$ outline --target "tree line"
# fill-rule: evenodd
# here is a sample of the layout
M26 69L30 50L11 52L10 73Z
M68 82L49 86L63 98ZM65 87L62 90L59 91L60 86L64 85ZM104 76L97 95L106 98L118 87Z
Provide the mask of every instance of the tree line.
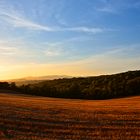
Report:
M134 95L140 95L140 71L130 71L128 72L111 75L106 75L90 77L82 78L75 78L65 79L67 78L61 79L51 80L40 82L36 84L30 84L26 85L18 86L13 82L13 83L4 82L0 82L0 89L7 89L17 91L26 94L41 96L53 97L64 98L69 98L88 99L103 99L116 98L129 96Z

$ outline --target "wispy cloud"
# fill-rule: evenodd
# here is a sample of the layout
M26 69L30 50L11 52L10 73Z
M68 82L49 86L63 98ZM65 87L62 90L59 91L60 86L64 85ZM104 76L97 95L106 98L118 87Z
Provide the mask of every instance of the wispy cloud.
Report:
M89 40L93 40L93 38L85 36L78 36L80 37L75 37L66 39L56 42L44 42L40 43L40 46L44 46L42 47L45 48L42 52L44 52L42 53L46 55L44 56L49 56L53 57L58 56L67 55L73 52L71 51L74 51L74 48L68 47L68 44L73 43L79 42L83 42Z
M8 41L2 40L0 40L0 55L5 56L9 56L17 54L21 51L20 50L17 46L20 44L17 40L16 42L10 41L6 40Z
M0 45L0 55L7 55L5 56L9 55L7 56L12 55L13 55L17 53L18 49L17 51L17 48L13 47L1 47Z
M93 37L85 36L77 36L79 37L74 37L66 39L60 40L62 41L54 42L43 42L39 45L51 46L49 47L53 46L51 47L60 46L61 46L67 43L76 42L80 42L78 41L82 42L80 41L84 42L83 41L93 40Z
M83 26L84 27L80 26L82 27L77 27L67 28L63 28L59 30L62 31L74 31L81 32L94 33L100 33L106 30L102 29L103 28L91 28Z
M42 51L45 56L50 57L56 57L61 55L64 54L64 49L62 45L59 45L62 43L60 42L56 43L49 43L43 44L46 46L44 50Z
M45 56L50 57L57 57L65 55L70 53L71 51L71 49L68 49L66 50L65 44L66 46L65 42L66 44L68 40L63 40L65 41L55 42L51 43L53 42L44 42L40 44L44 48L42 52Z
M110 7L106 6L108 7L97 8L96 10L100 12L113 13L111 14L118 13L116 9L113 9L113 7Z
M63 74L75 76L86 76L90 75L91 76L95 75L108 74L125 71L131 70L135 70L140 68L139 64L140 60L140 57L126 58L117 56L120 52L124 52L125 50L120 48L117 48L113 50L110 50L107 52L93 56L77 61L72 61L66 62L66 61L59 63L43 63L33 63L31 64L27 63L22 65L20 64L15 67L14 71L19 71L17 72L19 73L15 73L15 78L16 76L21 77L17 74L20 73L22 73L22 77L25 75L25 76L29 75L33 75L37 74L42 75L46 75L46 73L52 74L53 75L57 74L58 76L59 74L61 75ZM131 52L131 48L130 47L129 52ZM127 50L128 48L125 49ZM28 70L30 69L31 71Z
M50 57L54 56L52 57L57 56L61 55L61 50L56 50L52 48L48 48L50 49L46 49L44 52L45 55Z
M100 0L100 6L99 6L95 8L96 10L97 11L105 13L114 14L123 13L121 12L127 9L135 8L139 8L140 6L140 2L138 1L134 1L128 0L124 1L120 0L116 1L102 0Z
M96 34L94 33L100 33L104 31L105 31L105 29L97 27L88 27L84 26L74 27L51 27L46 25L42 25L38 23L36 23L21 16L18 15L20 14L14 14L16 13L12 14L7 12L1 11L0 12L0 18L10 24L14 27L21 28L23 28L31 30L36 30L50 32L64 32L68 31L75 32L79 32L92 33Z
M6 12L1 12L0 14L5 21L6 21L15 27L21 27L33 30L40 30L49 31L53 31L53 29L49 27L41 25L38 24L23 18L16 15L11 14Z
M21 38L16 38L14 39L8 39L10 40L6 39L0 40L0 59L7 58L9 59L9 61L12 59L16 61L16 59L24 57L25 60L28 55L32 56L34 55L34 52L31 53L28 48L29 45L32 45Z
M124 53L130 54L140 46L140 44L131 44L133 45L128 45L116 46L116 48L107 51L100 54L95 55L75 61L64 61L60 63L53 63L49 62L41 63L33 62L31 63L27 62L20 64L22 63L17 63L13 65L13 63L6 64L2 64L0 67L0 72L1 70L0 77L3 78L11 78L29 76L27 75L33 76L37 74L40 75L44 75L48 74L53 75L57 74L58 75L67 74L65 75L80 76L86 76L90 75L91 76L95 75L108 74L125 71L132 70L140 69L140 65L139 64L140 60L140 56L138 55L137 57L134 53L134 57L126 57L125 58ZM124 46L124 48L121 47Z
M128 59L135 58L133 59L137 58L137 54L140 54L139 53L140 51L139 50L140 44L131 44L129 45L121 45L112 47L112 49L110 49L104 52L96 54L96 55L88 57L87 59L84 59L84 62L88 62L92 61L97 58L102 58L106 57L106 58L110 57L114 58L113 57L123 61L123 59ZM133 55L133 57L130 57L130 55ZM137 53L135 51L137 50Z

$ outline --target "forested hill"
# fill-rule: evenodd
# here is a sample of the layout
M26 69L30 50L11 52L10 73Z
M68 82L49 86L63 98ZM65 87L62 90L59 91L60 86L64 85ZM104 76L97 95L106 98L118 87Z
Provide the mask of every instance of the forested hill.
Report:
M134 95L140 95L140 70L136 70L138 71L131 71L123 73L110 75L105 75L92 77L80 78L62 79L52 80L41 82L37 84L27 85L23 85L19 87L14 86L14 82L13 85L9 84L9 88L22 92L26 94L31 94L41 96L55 97L68 98L74 98L93 99L103 99L116 98Z

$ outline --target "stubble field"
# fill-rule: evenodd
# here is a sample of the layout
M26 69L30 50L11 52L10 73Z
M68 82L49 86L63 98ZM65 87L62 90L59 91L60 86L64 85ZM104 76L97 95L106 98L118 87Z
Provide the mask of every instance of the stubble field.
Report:
M7 140L9 139L14 140L140 140L140 96L119 99L105 100L100 101L86 100L61 99L40 97L0 93L0 140Z

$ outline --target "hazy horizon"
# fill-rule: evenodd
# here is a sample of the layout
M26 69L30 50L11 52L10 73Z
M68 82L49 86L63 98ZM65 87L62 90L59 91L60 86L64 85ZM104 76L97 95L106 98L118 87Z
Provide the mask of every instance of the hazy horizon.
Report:
M0 80L13 79L31 76L63 75L74 76L93 76L105 74L112 74L132 70L136 70L140 69L140 20L139 16L140 12L140 1L138 0L97 0L68 0L29 0L1 0L0 3L0 58Z

